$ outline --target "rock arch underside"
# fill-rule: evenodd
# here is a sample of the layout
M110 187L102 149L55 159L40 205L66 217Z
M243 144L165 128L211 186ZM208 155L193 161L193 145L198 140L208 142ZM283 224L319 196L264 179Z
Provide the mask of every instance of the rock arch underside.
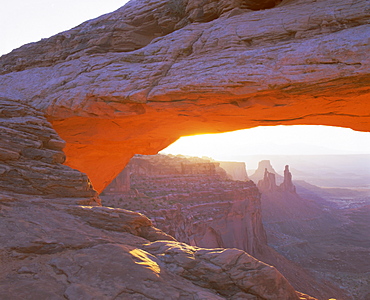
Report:
M264 125L289 125L302 124L339 126L370 132L370 2L366 0L283 0L250 1L232 0L133 0L116 11L86 22L74 28L38 42L25 45L0 58L0 110L2 137L0 162L1 188L10 193L42 197L70 199L78 198L81 204L99 203L96 191L101 192L123 168L134 154L155 154L183 135L222 132ZM81 251L81 265L88 255L113 251L129 261L128 254L148 265L148 280L155 280L156 265L148 263L152 256L164 251L174 259L186 245L154 244L145 251L132 253L134 245L122 255L120 248L107 242ZM165 234L156 232L145 217L116 215L115 219L130 218L135 219L127 230L141 239ZM69 213L94 225L93 219L102 220L109 211L89 208L69 208ZM216 254L187 249L184 261L190 257L217 264ZM24 252L31 251L60 251L58 242L47 242L38 248L23 248ZM85 277L68 288L67 294L89 293L83 287ZM68 273L67 263L72 257L52 263L54 267ZM228 252L224 257L231 264L232 259L243 259L240 253ZM196 299L219 299L202 297L184 283L186 292L198 295ZM238 292L229 290L227 297L245 291L238 282ZM188 273L177 280L195 279L196 275ZM4 196L2 202L11 203L14 196ZM288 294L289 286L280 289ZM273 297L256 298L247 299L277 299ZM250 291L250 295L258 295L256 291ZM282 299L296 299L285 295ZM139 230L140 225L146 228L143 232Z

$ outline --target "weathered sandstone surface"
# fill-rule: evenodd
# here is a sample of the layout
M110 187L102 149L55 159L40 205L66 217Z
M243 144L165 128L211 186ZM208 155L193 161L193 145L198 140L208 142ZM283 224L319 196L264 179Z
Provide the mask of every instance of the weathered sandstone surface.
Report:
M265 231L262 224L260 193L254 183L250 181L237 181L231 180L218 167L219 163L202 158L166 155L156 155L148 156L136 155L112 183L106 188L101 196L103 205L124 208L140 212L148 216L158 228L174 237L179 241L195 246L209 248L236 248L245 251L261 260L275 266L289 281L296 289L317 297L321 299L326 299L344 294L339 289L324 281L320 282L306 270L291 262L268 246ZM282 192L293 190L275 186L273 190L278 190ZM238 170L240 164L231 164ZM275 205L269 211L279 210ZM281 219L285 220L287 214L283 214ZM268 166L266 161L260 166Z
M63 164L65 160L65 155L63 151L65 143L57 134L50 124L41 113L28 105L19 101L11 101L4 98L0 98L0 185L1 191L19 194L32 195L52 198L56 201L67 203L69 202L77 204L92 205L99 205L100 201L97 192L93 189L89 179L86 175Z
M243 251L234 249L204 249L179 243L151 225L151 221L143 215L118 208L112 208L57 204L36 196L12 196L1 194L0 199L0 246L0 298L5 300L36 299L170 299L251 299L255 300L270 299L314 299L296 292L286 280L276 269L257 260Z
M120 210L75 206L79 204L100 204L89 178L97 191L102 191L136 153L155 154L182 135L232 130L262 125L291 124L317 124L349 127L358 130L370 131L369 72L370 3L366 0L308 0L260 1L134 0L115 12L84 23L77 27L36 43L26 45L0 58L1 126L1 218L1 298L7 299L128 299L192 299L298 299L298 295L284 278L273 269L255 261L242 252L240 265L230 266L231 252L214 250L217 259L201 250L177 244L175 248L193 255L202 275L190 273L187 262L170 263L185 256L167 253L173 242L146 248L148 243L157 239L173 239L153 227L147 218L134 214L136 221L132 223L131 213ZM233 286L222 276L216 277L220 268L229 274ZM63 144L67 163L71 168L64 166Z
M36 43L26 45L0 58L0 96L19 100L43 111L57 132L66 142L67 165L80 170L88 175L100 193L120 171L134 153L154 154L182 135L232 130L262 125L291 124L317 124L349 127L358 130L370 130L369 73L370 2L366 0L343 1L327 0L246 1L230 0L217 1L175 0L134 0L115 12L84 23L77 27Z
M1 172L0 181L0 298L6 300L71 299L212 299L253 299L257 300L278 298L296 300L310 298L297 292L276 269L257 260L245 252L221 249L204 249L180 244L175 239L154 226L148 218L141 214L117 208L100 207L100 201L87 176L62 164L65 158L62 150L65 144L55 132L42 113L22 102L1 99L0 122L0 168Z

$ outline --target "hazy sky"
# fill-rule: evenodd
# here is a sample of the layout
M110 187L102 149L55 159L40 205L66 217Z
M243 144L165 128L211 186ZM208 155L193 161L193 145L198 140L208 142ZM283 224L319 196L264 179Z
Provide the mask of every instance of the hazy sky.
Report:
M180 153L199 156L207 155L220 160L227 159L227 155L232 152L243 153L247 155L260 154L337 154L370 153L370 133L357 132L347 129L319 126L277 126L273 127L262 127L218 135L212 135L189 137L184 137L165 150L166 153ZM35 42L76 26L87 20L115 10L122 6L129 1L121 0L65 0L61 1L45 0L15 0L9 1L1 0L0 21L0 55L6 54L13 49L30 42Z
M218 160L231 160L235 153L247 155L305 155L328 154L370 154L370 133L366 132L359 132L346 128L323 126L311 126L266 126L220 134L213 134L183 137L162 151L163 153L180 154L184 154L194 156L208 156Z
M72 28L87 20L95 18L103 14L111 12L122 6L129 1L121 0L0 0L1 7L0 12L0 56L27 43L39 41L40 39L49 37L58 33Z

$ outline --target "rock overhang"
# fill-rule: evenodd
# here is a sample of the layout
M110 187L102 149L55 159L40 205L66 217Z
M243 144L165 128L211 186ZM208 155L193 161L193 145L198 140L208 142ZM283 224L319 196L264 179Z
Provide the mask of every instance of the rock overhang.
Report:
M154 154L183 135L228 131L264 125L295 124L311 124L341 126L364 131L370 131L369 49L370 5L366 1L342 2L326 0L322 1L285 1L273 9L252 11L237 7L222 14L210 21L202 22L190 19L178 25L180 17L169 10L165 1L133 1L115 12L85 23L78 27L38 43L27 45L1 58L2 71L0 95L12 99L19 99L43 111L55 129L66 142L67 164L88 174L100 192L135 153ZM154 22L161 28L173 26L172 32L146 32L151 36L144 41L142 33ZM197 1L187 1L187 8L190 4L197 6Z

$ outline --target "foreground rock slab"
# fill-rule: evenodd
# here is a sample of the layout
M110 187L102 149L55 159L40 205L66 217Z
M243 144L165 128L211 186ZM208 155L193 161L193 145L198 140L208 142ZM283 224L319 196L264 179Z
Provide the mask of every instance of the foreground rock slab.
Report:
M176 242L173 238L152 227L150 220L140 214L118 209L99 207L55 204L36 197L26 199L20 196L1 194L0 199L0 213L2 221L0 225L0 269L0 297L5 300L30 299L184 299L276 299L276 294L283 299L301 299L282 275L273 268L257 260L240 250L232 249L203 249ZM105 221L109 218L114 226Z

